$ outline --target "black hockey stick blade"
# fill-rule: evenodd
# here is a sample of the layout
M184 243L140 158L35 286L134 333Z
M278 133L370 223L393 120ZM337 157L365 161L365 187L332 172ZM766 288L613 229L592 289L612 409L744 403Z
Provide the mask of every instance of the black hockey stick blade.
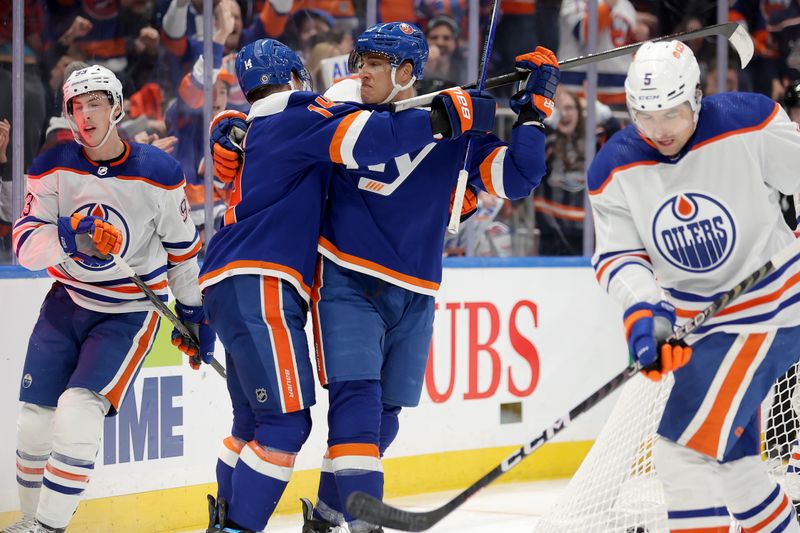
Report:
M131 281L141 290L156 309L159 314L170 322L179 331L181 335L189 339L196 349L196 353L200 353L199 342L194 335L166 305L144 282L120 255L113 255L114 262ZM212 357L211 366L221 377L226 379L226 373L225 368L221 365L217 359ZM199 355L192 356L194 364L201 364Z
M579 416L587 412L641 371L643 367L637 362L618 374L532 440L525 444L492 470L442 506L431 511L415 512L399 509L362 492L355 492L348 497L347 508L349 513L370 523L404 531L425 531L455 510L476 493L519 464L527 457L567 427ZM735 286L727 291L688 321L680 326L667 341L681 340L690 334L718 312L773 272L779 269L800 253L800 239L795 239L788 247L774 255L771 259Z
M634 43L609 50L565 60L559 62L559 69L567 70L633 53L647 42L656 42L670 40L686 41L719 35L725 37L738 54L743 69L753 57L754 47L752 40L746 30L736 22L729 22L710 26L694 31L681 32L641 42ZM390 109L394 112L412 108L430 105L434 98L440 91L414 97L390 104ZM503 75L487 79L485 86L487 90L511 84L526 78L528 73L524 71L515 71ZM473 83L461 87L465 89L473 89L477 86Z

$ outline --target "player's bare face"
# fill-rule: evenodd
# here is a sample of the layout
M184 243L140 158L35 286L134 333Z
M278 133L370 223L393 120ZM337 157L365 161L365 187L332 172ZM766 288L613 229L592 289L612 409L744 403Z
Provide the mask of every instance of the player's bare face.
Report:
M662 155L670 157L678 154L688 141L695 130L694 113L688 103L685 103L673 108L661 111L646 112L640 111L635 112L635 122L640 132L652 141Z
M72 114L78 133L87 146L95 146L102 141L109 127L111 127L109 119L112 108L106 93L98 91L77 96L71 100L72 108Z
M361 93L362 101L367 104L377 104L383 102L391 92L393 87L391 79L391 65L388 59L380 55L366 54L362 57L360 66L358 68L358 74L361 84Z

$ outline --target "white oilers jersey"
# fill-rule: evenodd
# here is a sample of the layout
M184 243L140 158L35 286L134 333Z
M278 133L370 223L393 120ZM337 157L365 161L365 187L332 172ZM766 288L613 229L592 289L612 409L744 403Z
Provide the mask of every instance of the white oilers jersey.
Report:
M704 98L696 132L674 160L663 156L631 125L614 136L600 151L589 169L590 196L595 218L597 245L593 263L599 283L625 308L642 301L655 302L665 296L676 306L679 319L689 319L789 245L795 237L783 219L778 201L778 191L791 195L800 191L800 133L777 103L762 95L729 93ZM745 332L800 325L800 254L720 312L696 332L701 335L710 331Z
M88 159L78 143L66 143L57 146L36 158L31 166L27 194L21 218L15 224L13 232L14 249L22 265L32 270L47 268L49 275L65 285L74 302L85 308L100 312L116 313L152 310L152 305L141 292L113 263L98 267L91 267L70 258L60 245L57 225L59 217L69 217L74 213L97 216L105 219L122 232L121 256L164 302L168 297L168 285L177 299L187 305L200 305L201 298L197 281L198 269L196 256L201 246L199 235L189 215L182 170L176 160L157 148L135 143L125 143L125 152L114 161L98 163Z

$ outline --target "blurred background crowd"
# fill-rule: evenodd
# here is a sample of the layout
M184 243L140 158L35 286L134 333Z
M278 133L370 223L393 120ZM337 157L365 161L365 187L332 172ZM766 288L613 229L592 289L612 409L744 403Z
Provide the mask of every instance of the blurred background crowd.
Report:
M423 93L473 81L492 2L484 0L213 0L213 13L204 13L202 0L0 0L0 263L12 262L11 225L19 214L12 212L12 4L21 3L24 10L24 80L23 173L37 154L73 137L62 114L61 85L70 72L87 64L101 64L113 70L123 83L126 117L119 125L124 138L154 144L173 155L183 166L193 218L199 227L206 225L204 177L204 99L210 94L213 115L226 108L247 111L248 106L238 86L233 66L236 52L245 44L261 37L276 37L299 52L313 77L315 91L322 92L339 79L348 78L347 59L355 38L369 22L400 21L416 23L425 33L431 50L424 77L416 88ZM597 97L587 102L584 71L563 71L554 114L548 122L547 160L549 172L531 198L510 202L481 193L478 213L465 224L461 232L444 243L444 255L487 256L584 255L585 196L587 139L597 147L628 122L623 84L630 57L598 63ZM746 70L740 70L734 53L725 68L725 87L718 83L715 39L689 41L701 67L704 95L737 90L763 93L782 103L795 121L800 122L800 0L732 0L725 5L728 19L745 25L755 42L756 56ZM586 0L500 0L501 19L490 63L490 76L512 71L515 56L543 44L562 60L586 54L589 5ZM680 31L699 29L719 20L719 2L704 0L591 0L596 8L597 51ZM212 17L213 88L203 87L204 17ZM513 120L507 106L511 88L501 88L495 94L500 105L496 132L507 140ZM225 191L214 190L211 219L219 216L225 208ZM586 105L593 106L595 131L586 133ZM787 220L792 220L790 201L785 202Z

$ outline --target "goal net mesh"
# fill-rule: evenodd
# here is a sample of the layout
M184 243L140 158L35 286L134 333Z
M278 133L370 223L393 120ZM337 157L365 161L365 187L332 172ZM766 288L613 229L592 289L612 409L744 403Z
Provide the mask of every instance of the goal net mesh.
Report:
M652 460L652 448L657 439L656 430L674 381L671 375L656 384L638 374L626 384L609 418L586 458L554 505L542 518L535 529L536 533L618 533L668 533L667 514L663 491ZM762 406L762 456L772 476L785 487L793 500L800 499L800 481L795 466L800 466L800 454L791 462L792 449L797 440L800 387L796 387L799 362L777 382Z

